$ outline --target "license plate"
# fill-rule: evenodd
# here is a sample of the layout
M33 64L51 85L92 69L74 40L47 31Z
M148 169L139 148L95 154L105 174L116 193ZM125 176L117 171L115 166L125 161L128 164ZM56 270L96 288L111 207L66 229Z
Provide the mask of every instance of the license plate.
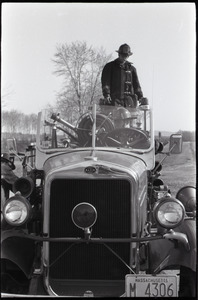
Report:
M175 275L158 275L154 276L150 275L146 275L138 274L139 275L128 274L125 278L125 286L126 296L129 297L178 297L177 281L178 277Z

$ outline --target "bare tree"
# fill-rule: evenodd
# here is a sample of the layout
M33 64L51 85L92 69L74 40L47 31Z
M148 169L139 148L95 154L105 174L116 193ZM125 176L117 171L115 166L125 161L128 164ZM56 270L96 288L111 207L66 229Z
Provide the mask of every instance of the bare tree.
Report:
M1 125L2 132L7 132L9 131L8 127L9 129L9 112L5 111L3 111L1 115L1 122L2 120Z
M18 110L12 110L8 112L6 112L6 111L2 113L2 127L4 128L4 132L5 131L12 133L19 131L20 131L21 127L21 120L23 119L23 115L22 113L17 111Z
M10 85L8 86L9 85L5 86L2 88L1 101L2 109L4 109L7 105L10 100L10 98L14 93L14 92L11 86Z
M33 113L29 115L30 123L30 133L32 134L36 134L37 130L37 114L33 114Z
M64 79L62 91L57 94L57 106L68 116L72 119L76 119L76 116L84 112L84 106L92 103L98 101L101 96L101 83L100 79L103 66L111 59L111 55L106 55L103 47L98 50L88 47L86 42L75 41L70 45L66 44L58 45L57 47L57 51L53 60L56 69L54 74L58 76L62 76Z
M37 123L37 115L35 114L26 115L23 113L16 110L13 110L9 111L3 111L2 114L2 132L15 133L19 133L19 132L23 133L34 134L36 133Z

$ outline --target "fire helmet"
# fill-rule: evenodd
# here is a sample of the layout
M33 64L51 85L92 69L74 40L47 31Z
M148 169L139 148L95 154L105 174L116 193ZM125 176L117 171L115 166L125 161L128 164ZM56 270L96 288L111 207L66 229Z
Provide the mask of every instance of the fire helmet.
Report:
M131 114L130 113L127 109L123 107L119 107L116 112L115 115L115 119L121 120L122 118L122 120L129 119L131 118Z
M119 48L120 49L115 52L118 52L120 54L125 54L129 56L133 54L131 51L130 46L126 44L122 44Z

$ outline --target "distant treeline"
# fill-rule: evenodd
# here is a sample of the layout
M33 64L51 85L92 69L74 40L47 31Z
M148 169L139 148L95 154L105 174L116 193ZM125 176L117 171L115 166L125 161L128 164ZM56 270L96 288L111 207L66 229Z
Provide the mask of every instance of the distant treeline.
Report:
M182 138L183 142L194 142L195 140L195 132L191 131L182 131L180 130L177 132L182 134ZM163 133L158 132L161 134L155 135L155 138L166 144L169 140L171 134L172 134L170 131L169 135L163 135Z
M182 135L184 143L186 141L195 141L195 132L186 131L182 131Z
M23 113L16 110L13 110L9 111L2 111L1 118L1 128L2 132L11 133L19 133L19 132L23 134L36 134L37 126L37 114L30 114L28 115Z

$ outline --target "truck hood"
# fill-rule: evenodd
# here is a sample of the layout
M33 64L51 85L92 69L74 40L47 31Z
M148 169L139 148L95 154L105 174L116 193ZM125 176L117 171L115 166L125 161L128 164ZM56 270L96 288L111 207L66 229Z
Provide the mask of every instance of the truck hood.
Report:
M146 165L144 161L137 156L133 156L121 153L102 151L95 151L94 156L90 155L90 151L80 151L76 152L58 154L47 159L44 165L44 171L46 175L56 170L62 171L62 169L72 169L78 167L86 166L91 165L104 165L109 167L113 167L122 170L133 170L136 174L144 172L146 169Z

